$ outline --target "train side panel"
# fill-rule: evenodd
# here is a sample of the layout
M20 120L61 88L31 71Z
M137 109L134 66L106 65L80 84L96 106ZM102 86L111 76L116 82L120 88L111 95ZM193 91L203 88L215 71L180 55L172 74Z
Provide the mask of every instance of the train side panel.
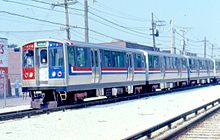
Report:
M146 82L146 70L144 62L145 58L142 52L136 53L132 52L128 52L124 50L115 49L106 49L105 47L101 47L86 45L88 46L82 46L82 44L75 44L76 45L67 47L68 52L68 68L69 72L68 83L68 90L77 90L82 89L82 85L85 90L90 89L103 88L107 88L125 86L145 84ZM134 65L134 61L138 62Z

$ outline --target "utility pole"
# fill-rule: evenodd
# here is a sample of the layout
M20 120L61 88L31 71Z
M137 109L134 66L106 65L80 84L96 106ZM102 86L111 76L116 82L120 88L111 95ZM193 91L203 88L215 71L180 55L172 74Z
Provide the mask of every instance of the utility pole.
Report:
M67 0L64 0L65 13L66 19L66 35L68 40L70 40L70 31L69 20L68 7Z
M71 4L75 4L78 2L76 1L64 0L64 3L62 3L52 4L52 8L53 8L57 6L62 6L63 7L64 5L65 11L66 25L66 30L65 28L66 32L66 36L69 41L70 39L70 29L69 20L68 5Z
M156 24L154 21L154 17L153 12L151 16L152 16L152 29L150 30L152 30L153 44L154 50L156 50L155 36L155 32Z
M182 55L185 55L186 53L185 49L186 49L185 35L185 30L181 30L183 34L182 33L183 41L183 45L182 43L183 46L182 51Z
M85 31L85 42L87 42L88 44L89 40L89 33L88 20L88 0L84 0L84 17Z
M207 42L206 37L204 37L204 58L206 58L206 44Z
M152 30L152 34L151 34L153 38L153 43L154 51L156 51L156 42L155 37L159 37L159 30L156 29L157 26L164 26L166 25L161 23L165 22L160 20L154 21L154 14L153 13L151 14L152 18L152 28L149 29ZM161 24L156 24L159 23Z
M171 52L172 54L176 54L175 40L175 30L174 25L174 21L172 18L170 25L171 23Z

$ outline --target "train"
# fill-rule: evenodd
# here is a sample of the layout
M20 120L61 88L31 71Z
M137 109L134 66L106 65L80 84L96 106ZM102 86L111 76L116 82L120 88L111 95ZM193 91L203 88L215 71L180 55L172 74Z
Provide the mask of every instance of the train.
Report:
M28 92L31 98L31 108L41 108L46 107L51 108L66 104L73 104L86 101L107 98L116 98L122 96L127 96L131 94L139 94L151 92L159 90L167 90L181 87L218 82L220 78L220 60L207 58L186 56L161 52L119 47L100 44L87 43L76 41L52 39L42 39L29 42L21 46L22 76L22 92Z

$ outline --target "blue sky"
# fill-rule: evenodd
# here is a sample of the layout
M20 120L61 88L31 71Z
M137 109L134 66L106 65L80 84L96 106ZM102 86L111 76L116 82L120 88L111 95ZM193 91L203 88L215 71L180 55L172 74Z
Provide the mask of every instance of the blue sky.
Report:
M157 47L164 49L170 48L170 20L174 19L176 31L180 34L176 34L176 46L179 50L182 49L181 44L181 29L186 31L185 37L188 39L187 44L187 51L196 52L202 55L203 53L203 42L201 42L204 38L205 35L209 41L207 44L207 49L208 55L211 55L211 43L215 44L215 56L220 58L220 55L218 56L220 40L219 36L220 32L219 23L220 25L220 18L219 14L220 10L220 1L216 0L181 0L183 1L171 0L96 0L96 2L89 0L89 11L91 12L89 15L90 41L95 43L104 42L109 42L116 39L120 39L147 45L152 45L151 32L148 28L151 28L151 13L153 12L155 16L155 20L159 20L166 21L161 23L166 26L156 27L160 32L160 37L156 38ZM28 41L41 38L49 38L47 37L62 39L67 38L64 30L64 26L47 23L11 15L0 12L0 37L4 37L9 39L9 44L14 43L20 45ZM62 2L64 0L37 0L38 2L31 0L9 0L6 3L4 0L0 0L0 11L4 11L21 15L49 21L62 24L65 24L64 8L60 7L56 7L52 9L51 5L42 3L43 2L49 3ZM70 18L70 24L73 26L84 27L83 8L83 4L84 0L79 0L77 4L69 6ZM71 28L71 39L74 40L84 41L84 30L77 28Z

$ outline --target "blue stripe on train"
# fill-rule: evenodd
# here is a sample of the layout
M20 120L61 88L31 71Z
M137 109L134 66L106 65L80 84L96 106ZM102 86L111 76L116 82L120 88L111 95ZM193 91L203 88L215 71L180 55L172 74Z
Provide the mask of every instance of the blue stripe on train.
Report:
M92 75L92 72L87 72L89 73L71 73L68 75Z

